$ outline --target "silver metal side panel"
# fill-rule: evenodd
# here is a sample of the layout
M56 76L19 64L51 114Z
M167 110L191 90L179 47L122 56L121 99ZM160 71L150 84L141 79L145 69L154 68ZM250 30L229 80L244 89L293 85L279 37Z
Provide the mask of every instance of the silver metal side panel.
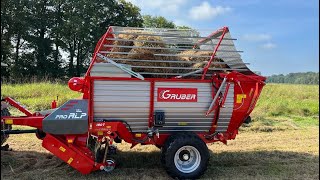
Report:
M127 121L131 128L134 132L143 132L147 131L148 123L149 112L150 90L150 83L145 81L111 81L96 80L94 83L94 101L93 105L94 109L94 119L118 120L122 120Z
M154 110L161 110L165 112L165 125L159 129L160 132L181 131L194 131L205 132L209 130L212 124L213 116L214 113L211 113L207 118L205 115L209 107L212 100L212 88L210 83L196 83L174 82L155 82L154 103ZM198 88L198 98L197 102L157 102L158 88Z
M226 132L228 128L233 112L234 104L234 83L231 83L229 89L224 106L220 108L219 118L218 119L216 131L221 132ZM227 87L224 87L222 92L225 92L225 88Z
M205 115L212 100L212 88L210 83L161 82L155 82L154 103L154 110L161 110L165 112L165 125L159 128L159 132L188 131L192 131L205 132L209 130L212 124L214 113L213 111L207 118ZM150 82L144 81L112 81L96 80L94 83L94 119L124 120L129 124L133 132L147 132L148 127L150 92ZM157 90L159 87L174 88L198 88L198 102L157 102ZM231 118L233 107L233 101L234 85L231 84L225 104L225 108L221 108L218 122L217 131L226 131Z
M113 65L109 63L94 63L90 73L91 76L95 76L110 77L131 77L131 75L125 72ZM127 68L131 69L130 65L124 64L120 64L126 66Z

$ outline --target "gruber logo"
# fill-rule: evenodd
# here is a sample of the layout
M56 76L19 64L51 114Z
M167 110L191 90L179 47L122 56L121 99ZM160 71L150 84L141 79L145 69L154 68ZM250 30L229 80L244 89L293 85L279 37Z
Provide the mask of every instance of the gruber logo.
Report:
M197 102L197 88L158 88L157 93L158 91L157 100L159 102Z

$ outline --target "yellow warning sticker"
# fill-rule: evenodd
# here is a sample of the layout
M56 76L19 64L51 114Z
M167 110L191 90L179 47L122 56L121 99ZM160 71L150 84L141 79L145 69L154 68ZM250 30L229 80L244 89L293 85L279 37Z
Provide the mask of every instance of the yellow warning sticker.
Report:
M59 150L63 152L67 151L66 150L64 147L60 146Z
M186 122L179 122L178 125L181 126L185 126L189 124Z
M6 119L5 122L5 124L13 124L13 119Z
M97 134L101 136L102 134L103 136L103 131L98 131Z
M138 133L134 135L136 136L134 137L141 137L143 135L139 133Z
M236 103L242 103L242 101L245 97L246 99L246 94L237 94Z
M71 164L73 160L73 158L68 158L70 159L66 162L69 164Z

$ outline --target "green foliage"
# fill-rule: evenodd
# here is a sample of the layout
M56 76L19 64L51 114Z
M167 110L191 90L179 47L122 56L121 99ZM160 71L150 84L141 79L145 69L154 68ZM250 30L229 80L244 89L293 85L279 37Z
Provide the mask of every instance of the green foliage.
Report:
M1 67L2 74L1 79L10 82L25 82L35 77L39 79L45 77L51 80L65 80L73 76L82 76L86 71L91 59L92 53L98 40L106 31L109 26L151 27L166 28L192 29L186 26L177 26L172 22L160 16L141 16L139 8L131 3L124 0L110 0L106 1L102 0L6 0L1 2L1 62L7 63L10 66L6 68ZM200 34L196 31L194 31L196 36Z
M62 79L65 75L72 76L79 76L85 72L91 56L97 41L110 25L123 26L142 26L142 18L140 14L140 9L132 4L123 0L119 1L115 0L104 1L100 0L11 0L1 1L1 62L9 64L8 68L1 68L3 71L1 78L14 79L27 79L34 76L41 77L46 76L52 78Z
M268 77L267 80L268 83L281 83L300 84L319 84L319 72L306 72L304 73L290 73L286 75L281 74L279 75L273 75Z
M174 28L176 27L174 23L172 21L168 21L168 20L161 16L156 16L144 15L143 18L143 27L154 28Z

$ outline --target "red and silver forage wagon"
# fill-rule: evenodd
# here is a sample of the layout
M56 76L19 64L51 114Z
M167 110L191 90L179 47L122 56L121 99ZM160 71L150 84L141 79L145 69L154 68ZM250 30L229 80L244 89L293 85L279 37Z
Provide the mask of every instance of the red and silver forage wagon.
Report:
M208 165L209 153L206 144L220 141L226 144L228 140L234 139L238 133L239 127L249 118L262 90L266 78L252 72L242 60L240 55L241 51L236 50L228 28L224 27L203 38L193 30L185 29L138 28L120 27L111 26L98 42L95 49L91 63L84 77L73 77L68 84L71 90L83 92L83 99L71 99L59 107L53 104L52 109L38 112L31 112L10 97L6 97L2 101L1 125L2 131L1 140L3 145L9 134L32 132L28 130L11 130L11 125L21 125L34 127L37 137L42 140L42 146L55 155L83 174L87 174L97 170L112 171L116 165L115 161L109 157L115 150L115 144L124 141L134 146L138 144L147 145L154 145L161 149L161 162L170 176L181 179L190 179L197 178L204 173ZM145 58L130 58L133 53L129 50L141 48L152 50L152 61L162 65L156 65ZM178 59L182 56L189 56L193 58L206 58L202 67L194 67L195 61L182 61ZM11 116L7 111L5 104L9 104L22 112L25 116ZM148 43L161 43L150 38L141 39L125 38L142 35L161 39L162 46L148 46ZM210 56L191 54L181 55L181 51L204 51L209 52ZM136 42L145 43L145 46L135 46ZM122 41L130 43L125 44L117 43ZM218 67L212 64L219 64L224 66ZM122 56L110 56L116 54Z

